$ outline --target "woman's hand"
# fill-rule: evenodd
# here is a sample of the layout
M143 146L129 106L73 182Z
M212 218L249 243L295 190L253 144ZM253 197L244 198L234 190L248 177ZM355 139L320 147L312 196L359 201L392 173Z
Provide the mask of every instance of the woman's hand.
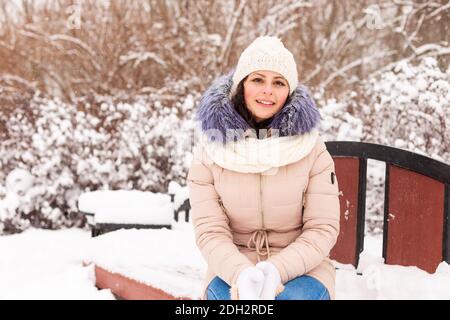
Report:
M238 277L236 282L237 286L238 298L240 300L260 300L260 296L263 289L263 285L265 280L264 273L259 268L255 267L248 267L241 271Z
M260 299L265 300L275 300L276 295L280 293L284 288L281 282L280 274L277 268L271 263L266 261L261 261L255 267L262 271L264 275L264 279L263 288L261 292Z

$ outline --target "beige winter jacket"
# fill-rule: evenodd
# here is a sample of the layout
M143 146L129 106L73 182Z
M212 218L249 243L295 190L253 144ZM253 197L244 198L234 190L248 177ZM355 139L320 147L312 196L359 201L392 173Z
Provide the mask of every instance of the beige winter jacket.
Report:
M204 285L206 289L213 277L218 276L233 287L241 270L267 259L275 265L280 273L283 284L295 278L306 274L315 278L325 285L332 299L335 297L335 269L328 256L336 242L339 231L339 213L338 185L334 172L334 163L320 135L314 142L312 149L299 160L277 168L269 174L259 173L243 173L226 169L216 164L201 146L194 153L194 160L190 168L187 180L190 193L190 202L192 209L192 219L195 230L197 244L208 265L208 269Z

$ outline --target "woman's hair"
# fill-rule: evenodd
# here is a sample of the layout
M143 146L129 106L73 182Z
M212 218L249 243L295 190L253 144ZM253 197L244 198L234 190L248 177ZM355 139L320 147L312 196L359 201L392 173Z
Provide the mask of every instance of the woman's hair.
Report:
M235 109L244 120L249 124L251 128L256 129L256 124L257 124L256 120L249 110L248 109L245 102L244 91L244 83L248 76L247 76L238 84L235 95L232 98L232 102Z

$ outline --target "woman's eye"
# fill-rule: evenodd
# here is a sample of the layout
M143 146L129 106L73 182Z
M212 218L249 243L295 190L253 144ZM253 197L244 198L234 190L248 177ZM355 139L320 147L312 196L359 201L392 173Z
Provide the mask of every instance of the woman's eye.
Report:
M256 83L260 83L264 82L264 80L260 78L255 78L251 80ZM277 86L285 86L285 83L281 81L276 81L274 84Z

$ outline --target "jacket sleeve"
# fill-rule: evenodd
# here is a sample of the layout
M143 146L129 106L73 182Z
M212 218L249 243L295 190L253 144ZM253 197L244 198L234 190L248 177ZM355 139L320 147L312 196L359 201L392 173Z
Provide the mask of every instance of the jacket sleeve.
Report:
M278 269L283 283L307 273L319 265L329 254L336 242L339 234L340 204L339 206L339 190L335 172L334 162L325 145L320 137L318 142L313 150L311 170L310 169L308 186L306 190L303 217L303 225L302 232L298 238L293 242L269 259Z
M240 253L236 245L234 244L232 234L229 225L229 220L219 203L219 195L215 189L213 176L206 153L202 148L198 147L194 151L194 157L188 173L187 182L189 190L189 196L191 208L191 213L195 234L196 242L211 271L233 287L240 272L240 271L249 266L253 266L252 262L244 255Z

